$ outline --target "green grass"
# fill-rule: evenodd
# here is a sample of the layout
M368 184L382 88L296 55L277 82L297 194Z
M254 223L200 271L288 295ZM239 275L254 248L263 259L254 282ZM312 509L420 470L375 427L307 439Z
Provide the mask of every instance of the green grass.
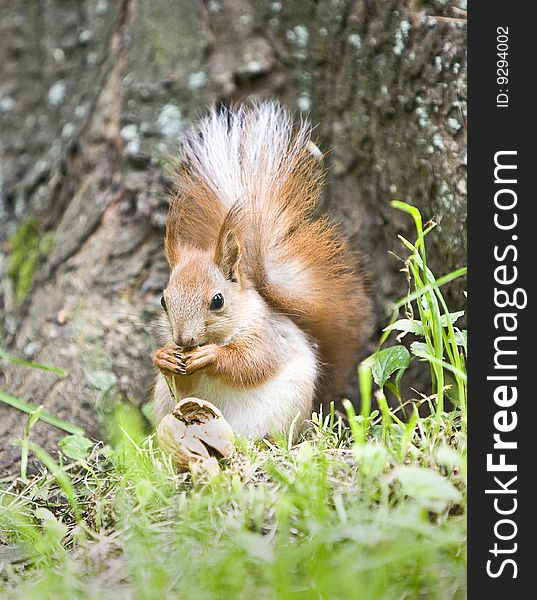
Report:
M88 446L79 435L67 437L58 462L31 443L31 423L21 446L35 453L46 468L39 477L5 479L0 497L0 588L1 598L42 599L87 598L273 599L441 599L466 597L466 390L464 333L454 325L458 313L449 313L437 281L426 266L425 239L432 226L422 227L420 213L413 213L417 237L404 264L411 285L405 299L386 330L377 352L360 366L361 407L358 416L347 402L345 416L331 409L326 415L314 414L308 432L294 445L283 439L273 443L239 440L235 457L226 463L215 478L203 473L178 473L156 446L154 436L145 437L135 414L119 414L114 446ZM412 360L427 361L431 372L430 390L414 399L402 398L399 384ZM409 350L393 337L398 334L414 336Z

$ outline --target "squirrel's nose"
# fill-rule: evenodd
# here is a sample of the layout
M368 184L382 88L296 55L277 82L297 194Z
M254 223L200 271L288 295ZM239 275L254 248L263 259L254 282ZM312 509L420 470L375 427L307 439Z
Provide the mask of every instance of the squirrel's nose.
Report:
M175 344L180 347L183 348L191 348L195 346L195 341L194 337L186 337L176 336L174 339Z

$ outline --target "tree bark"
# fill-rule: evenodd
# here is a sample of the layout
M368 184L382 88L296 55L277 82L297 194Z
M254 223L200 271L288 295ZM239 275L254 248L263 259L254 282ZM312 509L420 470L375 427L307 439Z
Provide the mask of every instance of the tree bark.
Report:
M400 264L388 251L401 253L397 232L413 237L408 220L389 207L394 197L411 202L439 223L437 232L430 236L431 267L440 275L465 264L466 119L465 106L465 24L444 2L342 0L285 2L251 0L195 1L142 0L49 0L40 3L13 0L0 6L0 130L0 271L3 279L0 291L2 346L17 356L62 367L68 374L66 378L24 367L3 364L2 389L83 427L89 435L102 436L103 425L115 404L148 402L153 379L151 357L167 270L162 251L169 167L182 132L210 103L252 95L279 98L294 110L310 113L320 147L326 151L329 176L323 203L368 258L379 326L392 303L407 291ZM20 451L9 443L21 435L25 415L0 403L0 471L14 469ZM51 449L63 433L40 421L32 431L32 440ZM462 305L460 282L449 289L456 307Z

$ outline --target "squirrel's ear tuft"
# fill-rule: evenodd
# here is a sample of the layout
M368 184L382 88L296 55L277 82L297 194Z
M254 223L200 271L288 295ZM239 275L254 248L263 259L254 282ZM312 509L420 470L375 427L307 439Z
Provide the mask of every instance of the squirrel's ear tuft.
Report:
M223 227L220 233L216 247L215 258L215 262L226 278L231 281L240 282L240 276L241 244L234 230Z

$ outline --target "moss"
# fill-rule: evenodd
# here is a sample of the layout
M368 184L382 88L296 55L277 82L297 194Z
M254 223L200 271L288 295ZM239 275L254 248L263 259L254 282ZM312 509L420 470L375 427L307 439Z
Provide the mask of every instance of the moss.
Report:
M16 304L20 304L26 296L32 284L36 267L40 258L49 254L53 246L53 233L42 233L38 217L30 217L21 223L10 239L11 250L8 270L8 274L14 283Z

